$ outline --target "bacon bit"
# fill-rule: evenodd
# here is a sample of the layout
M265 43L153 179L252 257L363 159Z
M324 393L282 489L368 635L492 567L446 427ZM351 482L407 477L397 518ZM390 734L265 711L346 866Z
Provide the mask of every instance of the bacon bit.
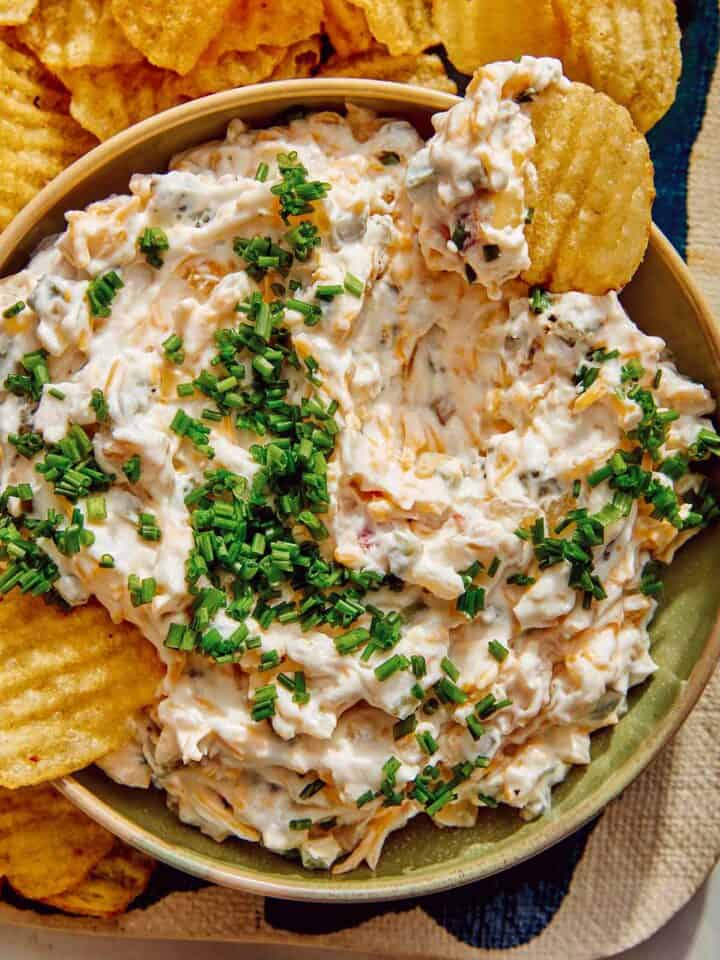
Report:
M366 549L373 545L375 541L373 530L365 525L358 535L357 539L359 544Z

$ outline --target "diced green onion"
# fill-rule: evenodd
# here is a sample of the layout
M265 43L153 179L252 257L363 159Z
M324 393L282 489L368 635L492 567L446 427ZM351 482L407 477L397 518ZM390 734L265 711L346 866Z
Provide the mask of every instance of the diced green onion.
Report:
M344 280L344 289L350 294L358 298L362 297L364 289L364 285L362 281L354 275L350 273L346 273Z
M509 650L503 644L496 640L490 640L488 643L488 648L491 655L499 662L504 661L509 654Z

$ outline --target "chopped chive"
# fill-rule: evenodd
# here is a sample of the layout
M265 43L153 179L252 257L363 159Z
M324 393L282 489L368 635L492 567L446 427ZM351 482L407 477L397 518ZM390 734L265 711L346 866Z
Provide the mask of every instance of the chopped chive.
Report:
M358 627L350 630L343 634L336 637L334 643L337 650L342 656L353 652L365 643L370 640L370 632L365 628Z
M410 661L405 656L400 654L396 654L377 666L374 671L376 678L382 682L389 678L397 672L407 669L410 665Z
M421 678L427 674L427 667L425 657L420 655L412 655L410 659L411 661L411 667L413 675L417 678Z
M137 241L139 250L145 256L147 263L157 269L161 268L164 262L161 254L169 249L169 241L165 231L157 227L147 227L139 237Z
M176 388L177 395L180 397L184 397L193 396L195 388L192 382L185 382L177 385Z
M326 301L330 301L345 292L344 286L340 284L328 284L326 285L317 285L315 292L315 298Z
M509 650L501 642L494 640L490 640L488 643L488 648L491 655L499 662L504 661L509 654Z
M580 495L581 491L581 480L577 477L573 482L572 489L572 493L573 497L577 499Z
M430 756L436 752L438 748L438 744L434 737L430 731L423 731L419 733L416 733L416 739L423 752Z
M536 578L522 573L517 573L508 577L506 581L508 584L520 586L530 586L536 582Z
M106 501L104 496L92 496L87 499L86 506L87 517L90 522L99 522L106 519L107 516Z
M141 472L141 461L139 455L135 454L128 459L122 466L122 469L127 479L131 483L135 483L140 478Z
M356 805L359 809L364 806L375 798L375 793L371 790L367 790L356 799Z
M25 309L26 305L23 300L19 300L7 308L3 312L3 317L7 319L15 317Z
M466 693L447 677L442 677L435 685L435 689L442 702L449 703L462 704L466 702L468 698Z
M299 795L303 799L308 799L312 797L325 787L325 781L318 778L305 785Z
M309 830L312 826L312 818L300 818L298 819L291 819L289 822L289 829L295 831L302 831Z
M107 421L109 414L107 403L103 391L98 388L94 388L91 393L90 406L94 411L98 422L101 423Z
M482 804L492 808L496 808L499 803L497 799L489 795L482 793L478 793L478 798L482 803Z
M118 290L124 286L123 282L115 271L110 271L105 274L90 281L88 285L86 294L92 316L106 318L110 316L110 305L114 299Z
M454 663L446 656L441 660L441 669L449 676L452 681L457 681L460 672Z
M400 739L415 731L417 724L417 716L413 713L393 725L393 736L396 741Z
M465 721L473 740L478 740L484 735L485 729L483 725L480 721L474 714L470 714Z
M182 338L177 333L171 333L161 344L165 357L172 362L176 364L182 364L185 358Z
M65 393L59 389L55 387L48 387L47 392L48 394L56 399L63 401L66 397Z
M261 182L265 182L267 178L269 171L269 167L267 163L261 161L258 165L255 174L255 180Z

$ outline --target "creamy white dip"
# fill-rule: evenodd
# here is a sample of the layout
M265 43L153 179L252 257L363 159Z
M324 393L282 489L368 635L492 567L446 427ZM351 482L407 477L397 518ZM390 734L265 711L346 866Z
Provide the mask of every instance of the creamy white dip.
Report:
M485 286L492 299L500 299L504 283L519 276L531 264L523 228L534 212L527 198L535 185L536 173L532 158L535 141L530 115L531 105L538 94L551 87L565 88L569 84L557 59L525 57L516 62L498 62L479 69L469 85L465 97L450 110L433 116L435 134L408 165L407 184L413 203L414 223L425 259L432 269L456 271Z
M77 504L95 540L68 556L48 537L39 541L60 570L54 587L72 605L96 595L115 620L130 619L150 638L168 667L159 702L138 721L136 742L101 763L111 777L135 787L159 786L180 818L219 840L232 836L259 841L276 852L297 851L308 867L376 865L386 836L426 809L439 825L471 826L487 804L508 803L530 818L548 810L552 786L589 759L590 733L622 717L628 689L654 672L647 627L657 604L645 565L653 558L667 561L698 526L681 529L702 478L688 472L675 481L659 468L711 432L709 391L678 373L661 340L638 331L614 293L596 298L577 293L529 300L527 286L513 279L528 264L522 223L532 128L512 82L521 75L523 89L562 82L556 62L524 60L482 70L466 101L435 119L436 135L425 147L411 126L348 106L347 117L323 112L263 131L232 122L225 139L178 156L169 173L133 177L129 192L67 215L67 231L46 243L22 272L0 282L0 312L23 300L26 309L2 319L0 371L4 382L29 352L44 349L49 377L36 402L5 390L0 408L1 486L30 483L34 518L53 509L68 520L74 507L37 468L47 451L23 458L8 437L32 429L50 446L64 439L73 424L84 426L98 467L116 478L103 493L106 517L92 520L83 496ZM362 598L380 614L398 611L402 622L391 648L342 653L335 642L350 629L371 628L371 611L344 627L289 620L262 627L252 610L243 620L257 645L224 660L166 647L170 625L188 626L194 599L185 576L194 538L186 496L205 480L205 470L227 470L251 482L261 468L252 446L274 440L235 426L233 415L202 419L212 402L197 389L179 397L177 387L214 368L217 330L235 330L246 318L235 309L258 289L266 299L292 297L320 307L316 325L286 305L283 322L298 359L315 358L319 385L290 368L287 397L332 404L338 429L329 462L321 557L387 580ZM635 495L603 523L600 543L587 548L597 596L574 584L569 561L543 567L535 541L572 536L575 526L554 532L572 510L602 511L619 491L614 480L586 481L619 450L637 449L648 478L678 494L676 523L653 515L654 505ZM282 246L288 228L278 215L278 155L294 151L312 179L332 185L309 215L323 241L285 275L254 279L233 246L236 237L269 237ZM654 462L628 435L642 427L639 387L678 417L667 422ZM479 188L487 194L468 247L454 251L445 231ZM88 284L110 271L122 278L105 318L92 315ZM213 457L170 428L179 410L207 426ZM154 267L137 245L146 228L163 230L168 245ZM227 639L240 625L224 607L205 626ZM155 581L150 601L135 606L127 578ZM258 689L274 685L273 714L257 718ZM309 699L277 679L303 674ZM143 514L151 515L161 539L142 537ZM489 263L474 251L488 242L502 251ZM129 480L122 468L133 456L140 459L140 476ZM273 603L295 601L291 585L284 580ZM92 390L102 390L108 414L99 421ZM182 341L182 357L162 346L173 333ZM376 668L395 656L401 666L386 676ZM472 264L481 283L467 283L462 261ZM298 286L279 295L269 284L292 281ZM330 299L315 298L326 285L342 288ZM511 197L512 214L499 215L501 196ZM245 373L235 392L251 385L250 353Z

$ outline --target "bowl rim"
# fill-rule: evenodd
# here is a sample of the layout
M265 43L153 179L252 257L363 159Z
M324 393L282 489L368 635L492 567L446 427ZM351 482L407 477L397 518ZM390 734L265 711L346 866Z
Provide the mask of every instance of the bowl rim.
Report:
M431 894L481 879L529 859L583 827L639 775L680 727L705 687L720 656L720 613L703 649L666 716L653 729L641 747L568 815L550 823L540 838L514 854L481 855L465 864L441 863L426 868L422 876L376 877L353 881L351 874L331 885L317 886L304 878L263 879L255 875L263 870L223 864L209 856L167 841L124 816L70 775L55 782L62 793L93 819L131 845L179 869L206 880L256 895L315 902L370 902ZM390 115L401 106L426 111L446 110L459 99L451 94L426 88L378 80L315 78L269 82L217 93L162 112L119 133L99 145L64 170L20 211L0 235L0 271L29 231L81 181L87 182L112 159L162 132L192 124L198 118L245 107L268 105L286 98L305 104L371 100L377 103L387 102ZM688 268L662 232L653 223L649 244L674 276L694 312L720 367L720 329Z

